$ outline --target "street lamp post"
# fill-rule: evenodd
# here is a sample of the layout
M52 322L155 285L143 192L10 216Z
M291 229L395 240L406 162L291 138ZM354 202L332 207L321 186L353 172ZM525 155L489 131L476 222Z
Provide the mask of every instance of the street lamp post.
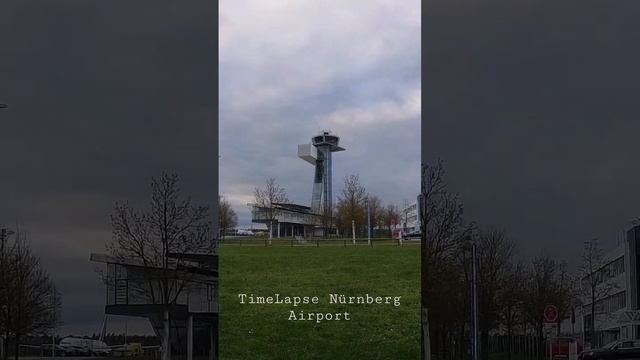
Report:
M353 220L351 221L352 229L352 237L353 245L356 245L356 241L355 228L355 221Z
M372 245L371 240L371 226L370 207L370 202L368 196L367 199L367 221L368 239L368 245L370 246Z
M0 283L4 286L5 260L5 247L6 239L11 235L15 233L15 232L9 229L5 228L0 228L0 275L3 279L0 279ZM5 340L3 336L0 336L0 356L4 357L6 350L4 346L5 344ZM6 309L1 309L4 311Z
M465 269L468 265L469 286L470 318L470 339L471 360L479 360L481 351L480 346L480 333L479 302L478 286L479 284L479 264L477 244L471 241L471 239L468 235L465 239L466 243L463 247L463 257L465 260Z
M473 318L472 351L472 360L479 360L480 356L479 351L479 317L478 294L478 289L477 258L477 254L476 245L475 242L472 246L472 314Z

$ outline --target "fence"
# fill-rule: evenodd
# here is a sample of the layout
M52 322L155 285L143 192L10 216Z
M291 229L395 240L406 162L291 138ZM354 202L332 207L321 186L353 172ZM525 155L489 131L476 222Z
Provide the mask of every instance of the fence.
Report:
M508 336L504 335L499 335L489 337L489 354L492 359L509 360L529 360L546 359L545 342L540 343L540 339L538 336L530 335L514 335L509 338Z
M354 240L351 238L310 238L292 237L282 238L284 237L270 239L267 237L226 237L220 240L219 245L248 246L287 246L291 247L304 246L340 246L344 247L355 246L408 246L420 244L420 239L403 239L381 238L371 238L370 241L366 238L358 238Z
M65 354L63 350L59 349L57 344L56 347L55 354L52 354L52 344L33 345L21 344L19 347L19 358L26 359L56 359L63 358L70 355ZM142 349L142 353L133 356L125 351L119 350L113 350L107 358L109 359L116 358L130 359L135 358L135 360L160 360L160 353L158 348L151 348L149 349ZM84 355L74 355L75 357L80 359L92 357L96 355L88 353ZM14 359L14 350L9 348L8 357L10 359ZM194 357L194 359L208 359L208 357ZM177 356L172 356L172 359L181 359ZM100 359L100 357L96 357L96 359ZM186 356L181 357L186 359Z
M546 347L546 342L539 343L539 337L532 334L526 335L514 335L509 338L507 335L494 335L488 337L488 347L486 351L489 360L548 360L548 353ZM431 347L432 359L437 360L471 360L471 341L469 337L468 329L466 329L463 336L460 332L445 333L437 332L431 332ZM484 349L480 348L480 358L483 359ZM570 360L566 357L559 356L555 359L561 359Z

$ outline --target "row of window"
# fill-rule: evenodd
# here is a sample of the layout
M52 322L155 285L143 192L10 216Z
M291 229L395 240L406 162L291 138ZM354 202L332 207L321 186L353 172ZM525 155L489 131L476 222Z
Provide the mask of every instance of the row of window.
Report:
M606 298L596 302L595 309L596 313L611 313L626 307L626 291L621 292L617 293Z
M611 277L615 277L625 272L624 259L624 257L621 257L617 259L608 264L601 270L606 276Z
M417 209L417 204L414 203L403 210L405 212L409 212L416 211Z
M607 264L595 272L594 275L596 279L596 283L599 284L610 278L617 277L625 272L625 268L624 257L621 257ZM589 277L583 278L583 284L585 287L589 287Z

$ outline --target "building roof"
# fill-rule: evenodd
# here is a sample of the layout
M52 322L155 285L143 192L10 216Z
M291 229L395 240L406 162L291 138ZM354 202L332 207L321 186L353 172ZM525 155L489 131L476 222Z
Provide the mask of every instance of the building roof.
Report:
M303 205L291 203L273 203L274 208L278 209L278 210L298 213L306 215L317 216L322 216L311 211L311 207ZM257 208L265 208L267 207L260 206L251 203L247 205Z
M311 212L311 208L307 206L297 204L289 203L273 203L274 207L284 210L303 213L312 215L316 215L315 214Z
M217 276L218 255L209 254L183 254L169 253L168 257L175 260L169 264L172 269L178 269L183 271L199 273L205 275ZM90 261L108 264L115 264L124 266L139 267L150 269L162 269L161 267L151 266L147 266L138 258L120 258L105 254L100 254L92 253L90 256ZM178 258L199 263L198 266L183 264L179 264L177 261Z

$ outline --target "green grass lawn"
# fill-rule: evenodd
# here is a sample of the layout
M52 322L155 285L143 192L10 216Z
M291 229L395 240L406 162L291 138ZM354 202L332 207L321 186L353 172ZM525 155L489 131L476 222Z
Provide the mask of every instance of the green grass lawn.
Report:
M220 250L220 355L223 360L268 359L420 359L419 297L420 281L419 263L420 259L419 246L382 246L378 247L356 246L296 247L276 246L268 247L223 245ZM285 304L240 304L238 293L252 293L257 296L268 296L278 293L282 296L318 296L320 303L296 306ZM329 293L340 293L349 296L401 296L401 306L381 304L366 305L360 304L347 305L329 304ZM309 312L350 312L351 321L289 321L290 310Z

